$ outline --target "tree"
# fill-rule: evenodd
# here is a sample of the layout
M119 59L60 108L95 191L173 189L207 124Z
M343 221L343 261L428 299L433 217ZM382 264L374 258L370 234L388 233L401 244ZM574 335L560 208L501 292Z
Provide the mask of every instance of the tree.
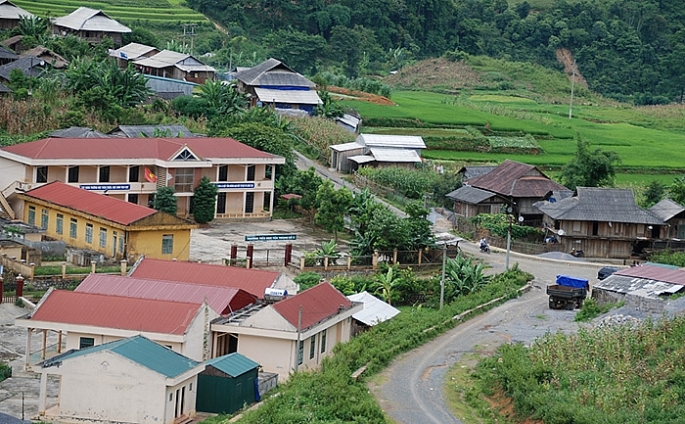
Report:
M178 207L177 204L177 199L174 188L169 186L170 187L159 187L156 192L154 200L153 208L159 211L168 213L172 215L176 215Z
M584 140L579 135L577 138L577 150L574 158L563 167L561 177L563 184L573 191L577 187L591 187L612 186L615 175L615 171L614 164L620 162L620 159L616 152L610 151L603 151L600 147L591 151L589 141Z
M377 274L374 279L374 294L381 296L381 298L389 304L392 305L392 299L395 293L395 288L397 280L397 270L395 266L390 266L385 274L381 273Z
M193 215L196 222L203 224L212 221L215 215L215 208L218 189L206 176L203 176L195 190L193 199L194 203L194 211Z
M648 208L652 206L662 200L664 196L666 190L663 184L657 180L653 180L653 181L649 183L644 193L644 198L643 207Z
M682 205L685 204L685 175L673 179L674 181L669 188L669 197L674 201Z
M344 230L345 222L345 216L353 201L352 193L346 187L336 190L330 180L326 180L321 185L317 191L316 200L318 205L318 209L315 218L316 224L321 225L326 231L333 232L336 242L338 231Z
M272 127L261 123L243 123L230 128L226 131L219 134L221 136L229 136L243 143L260 150L283 157L287 160L285 165L280 165L277 169L277 176L290 173L294 170L293 138L279 128Z

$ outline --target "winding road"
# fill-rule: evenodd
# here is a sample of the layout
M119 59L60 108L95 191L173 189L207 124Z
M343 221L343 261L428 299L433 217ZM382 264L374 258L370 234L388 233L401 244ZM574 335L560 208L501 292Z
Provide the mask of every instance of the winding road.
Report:
M449 368L469 353L487 354L492 352L499 346L505 343L521 342L527 344L547 332L571 332L580 328L573 320L576 312L561 310L549 310L545 286L552 283L558 274L566 274L589 279L591 283L596 281L597 270L603 265L580 262L551 260L511 253L510 264L518 263L519 267L535 276L531 290L521 296L467 321L432 341L399 357L376 380L380 383L372 383L371 388L383 410L398 423L411 424L461 424L460 420L449 411L444 401L443 388L445 375ZM504 271L505 254L499 250L487 255L480 253L476 245L465 241L461 248L470 255L482 257L492 266L490 272L497 273Z

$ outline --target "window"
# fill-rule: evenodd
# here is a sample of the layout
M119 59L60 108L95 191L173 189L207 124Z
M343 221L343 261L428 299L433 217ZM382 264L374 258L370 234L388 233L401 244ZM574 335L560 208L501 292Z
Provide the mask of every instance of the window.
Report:
M45 230L47 230L48 226L49 218L48 210L46 209L42 209L41 212L41 228Z
M29 206L28 211L28 223L31 225L35 225L36 219L36 210L35 206Z
M39 183L46 183L48 180L48 168L47 166L43 166L41 167L37 167L36 170L36 182Z
M152 193L148 195L148 207L150 208L154 208L155 193Z
M108 166L100 166L99 171L99 182L109 182L110 180L110 167Z
M303 363L303 357L304 341L299 341L297 357L297 364L300 365Z
M173 392L171 393L169 393L169 400L170 402L173 401Z
M63 224L64 216L61 214L57 214L56 219L56 233L60 235L64 234L63 233Z
M219 167L218 176L218 181L228 181L228 165L223 165Z
M189 385L189 391L192 391L192 388L193 386L191 382Z
M573 221L572 227L572 231L575 232L580 232L581 230L581 225L580 221Z
M119 239L119 253L122 254L124 253L124 233Z
M74 218L70 218L70 234L69 232L70 238L76 239L75 238L77 237L77 220Z
M106 228L100 227L99 240L99 244L100 248L106 248L107 244L107 230Z
M173 235L169 234L162 236L162 254L172 254L173 252Z
M73 166L75 167L70 167L68 170L68 182L71 183L77 183L79 180L79 167L77 166Z
M263 199L263 210L266 211L270 211L271 205L271 193L269 192L264 192Z
M310 347L309 358L312 359L314 358L315 352L315 345L316 337L314 336L313 335L310 339Z
M81 349L94 346L94 338L90 337L80 337L79 342L79 349Z
M320 352L323 353L326 351L326 344L327 330L323 330L321 334L321 339Z
M255 166L253 165L247 167L247 181L254 181L255 179Z
M177 168L175 172L175 180L174 178L176 192L192 192L193 190L194 168Z
M178 154L174 159L175 160L185 161L192 160L197 160L197 159L189 150L185 149Z
M139 182L139 166L131 166L129 169L129 182Z
M136 193L131 193L129 194L128 195L128 202L135 204L138 204L139 195Z
M86 226L86 230L85 235L86 243L92 244L93 240L93 225L89 223L87 223Z
M224 214L226 211L226 194L225 192L221 192L217 194L217 214Z

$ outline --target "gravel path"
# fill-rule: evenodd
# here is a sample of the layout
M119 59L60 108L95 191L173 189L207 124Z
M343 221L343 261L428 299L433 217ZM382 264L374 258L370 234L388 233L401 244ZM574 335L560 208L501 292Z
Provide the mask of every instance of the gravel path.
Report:
M476 352L480 354L493 352L497 347L505 343L520 342L527 344L547 332L571 332L578 329L578 324L573 321L575 313L571 311L549 309L545 289L546 285L552 283L558 274L566 274L589 279L591 283L596 281L597 270L603 265L574 261L559 261L511 253L510 264L518 263L520 268L535 275L532 289L521 296L470 320L456 327L435 340L396 359L376 380L381 382L370 386L384 411L398 423L413 424L440 424L461 423L446 407L442 391L445 374L451 366L462 359L465 354ZM487 272L496 273L504 271L505 253L494 250L491 255L481 254L475 244L466 241L460 246L467 254L484 258L492 267Z

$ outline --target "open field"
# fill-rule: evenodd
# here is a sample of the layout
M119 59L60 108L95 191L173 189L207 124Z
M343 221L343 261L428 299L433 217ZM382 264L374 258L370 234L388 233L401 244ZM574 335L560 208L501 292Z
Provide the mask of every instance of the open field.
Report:
M85 3L77 0L52 0L44 1L16 0L15 4L36 15L43 16L49 13L53 17L67 14L84 5L91 8L102 10L111 17L125 23L139 20L144 21L178 23L207 22L207 18L202 14L182 5L179 1L153 0L102 0Z
M397 106L383 106L354 101L344 101L346 105L357 108L367 121L374 118L393 118L416 119L446 128L397 128L397 133L421 135L425 137L463 137L465 127L476 127L484 132L513 138L528 134L534 137L542 150L540 154L510 153L437 149L424 151L423 157L436 160L452 160L468 162L499 162L506 158L545 167L558 168L568 162L575 155L577 134L591 142L592 146L617 152L621 159L617 184L635 184L657 180L670 184L675 176L685 172L685 108L681 106L645 107L637 108L624 105L604 106L581 104L573 107L573 119L568 119L569 105L541 104L529 99L492 93L464 94L458 96L418 91L395 91L391 97ZM371 132L390 133L394 128L370 128Z

